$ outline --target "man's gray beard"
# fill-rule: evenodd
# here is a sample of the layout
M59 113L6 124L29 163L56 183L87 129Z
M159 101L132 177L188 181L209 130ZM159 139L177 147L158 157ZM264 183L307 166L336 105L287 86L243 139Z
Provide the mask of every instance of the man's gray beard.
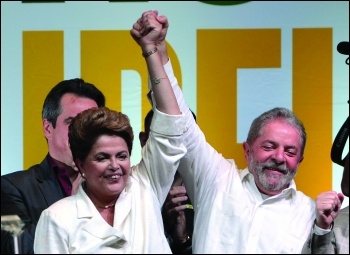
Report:
M249 169L251 173L256 173L259 180L259 181L265 189L272 191L277 191L283 189L283 188L288 186L295 176L297 171L297 169L294 170L296 171L291 171L289 168L284 165L279 165L272 161L273 160L267 160L269 161L263 163L259 163L255 161L252 155L251 154L250 159ZM265 174L264 175L265 168L273 168L279 171L284 174L283 176L279 175L274 175L274 179L275 178L280 180L279 184L270 184ZM271 173L269 176L271 177Z

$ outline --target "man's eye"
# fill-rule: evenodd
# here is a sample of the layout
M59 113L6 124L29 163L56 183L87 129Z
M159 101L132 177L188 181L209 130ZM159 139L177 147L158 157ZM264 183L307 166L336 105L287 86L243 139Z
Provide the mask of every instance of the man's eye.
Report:
M273 150L273 146L271 145L264 145L261 147L265 150Z
M295 151L286 151L286 153L288 156L292 156L292 157L297 155L297 152Z

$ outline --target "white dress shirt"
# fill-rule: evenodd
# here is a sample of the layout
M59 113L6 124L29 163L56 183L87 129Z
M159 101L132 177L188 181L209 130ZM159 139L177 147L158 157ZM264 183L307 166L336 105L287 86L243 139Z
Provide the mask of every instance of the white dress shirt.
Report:
M315 204L313 200L297 190L293 180L289 187L280 194L263 199L255 184L254 179L247 169L243 170L238 170L233 160L229 161L206 142L205 136L199 128L192 116L187 104L184 100L182 92L178 85L169 60L165 68L174 90L182 112L186 115L186 124L188 131L183 137L188 152L180 161L179 171L183 178L187 192L193 204L195 212L193 240L193 253L200 253L235 254L242 253L257 254L300 253L311 229L315 218Z

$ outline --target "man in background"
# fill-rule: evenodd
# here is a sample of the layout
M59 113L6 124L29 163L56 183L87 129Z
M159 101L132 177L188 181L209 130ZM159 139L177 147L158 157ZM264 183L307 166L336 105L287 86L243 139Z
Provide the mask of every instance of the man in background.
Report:
M47 208L55 202L76 192L81 180L80 173L70 166L73 161L70 149L68 143L68 127L72 119L80 112L86 109L96 107L100 107L105 105L105 98L102 92L92 84L88 83L81 79L72 79L60 82L50 90L44 102L42 112L42 126L48 147L48 152L42 162L32 166L27 170L23 170L1 176L1 215L17 215L24 221L25 225L18 239L18 246L19 253L26 254L34 253L33 247L36 225L42 211ZM1 239L1 253L14 253L14 239L10 233L2 230Z

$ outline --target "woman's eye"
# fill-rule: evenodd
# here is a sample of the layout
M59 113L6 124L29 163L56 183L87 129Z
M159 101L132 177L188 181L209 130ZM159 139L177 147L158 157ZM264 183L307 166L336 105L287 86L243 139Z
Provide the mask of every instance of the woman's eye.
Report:
M125 160L127 157L127 155L119 155L117 158L121 160Z
M106 157L102 156L100 156L95 159L98 161L102 161L106 159Z

